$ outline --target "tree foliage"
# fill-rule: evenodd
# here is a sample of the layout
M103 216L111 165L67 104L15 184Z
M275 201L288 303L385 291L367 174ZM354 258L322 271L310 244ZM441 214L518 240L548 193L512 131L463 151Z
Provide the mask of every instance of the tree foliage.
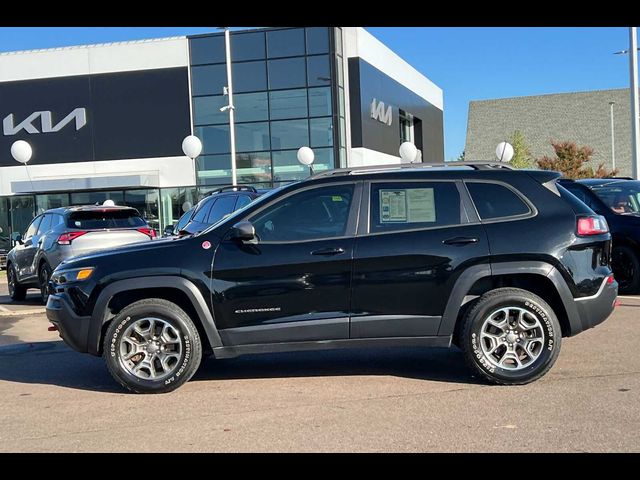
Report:
M533 167L534 161L531 155L530 150L527 144L523 133L519 130L515 130L510 137L509 142L514 147L514 155L510 162L511 166L518 169L524 169Z
M464 161L465 159L465 150L463 150L456 160L457 161Z
M555 152L555 156L551 157L546 155L537 160L538 168L545 170L553 170L561 172L565 177L573 179L588 178L603 178L615 176L618 170L608 170L601 162L595 170L588 164L594 151L591 147L587 146L578 147L575 142L567 141L553 141L552 139L551 144Z

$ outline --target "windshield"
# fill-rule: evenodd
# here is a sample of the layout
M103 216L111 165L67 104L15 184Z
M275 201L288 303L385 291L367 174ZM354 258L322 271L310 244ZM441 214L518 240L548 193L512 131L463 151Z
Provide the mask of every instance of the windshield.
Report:
M210 225L204 230L195 235L200 235L204 234L208 232L222 221L227 221L227 220L241 216L248 208L256 205L261 204L268 200L275 194L280 191L286 186L292 185L294 183L290 183L273 189L262 195L250 203L237 210L226 216L218 220L214 223Z
M591 188L603 202L616 213L623 214L629 214L640 213L640 181L622 181L600 186L595 186Z

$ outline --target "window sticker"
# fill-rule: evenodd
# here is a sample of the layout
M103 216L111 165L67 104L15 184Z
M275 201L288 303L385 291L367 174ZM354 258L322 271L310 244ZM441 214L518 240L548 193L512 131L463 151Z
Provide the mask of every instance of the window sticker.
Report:
M433 188L411 188L409 189L382 189L379 191L380 213L380 223L413 223L436 222L436 217Z

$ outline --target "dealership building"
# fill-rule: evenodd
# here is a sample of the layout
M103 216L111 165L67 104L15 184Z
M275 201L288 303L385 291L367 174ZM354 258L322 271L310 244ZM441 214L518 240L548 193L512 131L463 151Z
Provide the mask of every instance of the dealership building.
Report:
M229 112L220 109L228 104L224 32L211 34L19 52L0 53L0 114L4 129L0 140L0 236L6 239L11 232L22 232L35 214L54 207L101 202L107 199L137 208L157 230L175 222L183 212L214 188L231 183ZM422 162L443 162L443 91L361 27L309 27L238 30L230 34L238 183L268 188L308 177L309 169L297 162L296 151L305 145L315 152L315 172L347 166L399 163L398 149L403 140L415 142ZM9 150L16 140L27 140L34 153L26 167L15 161ZM181 142L190 133L201 138L203 153L194 161L182 153Z

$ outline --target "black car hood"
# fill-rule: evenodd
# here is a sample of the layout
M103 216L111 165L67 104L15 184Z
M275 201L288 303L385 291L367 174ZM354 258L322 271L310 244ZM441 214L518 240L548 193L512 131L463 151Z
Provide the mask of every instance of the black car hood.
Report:
M179 242L191 241L195 235L187 235L178 237L166 237L144 242L137 242L101 250L85 255L73 257L60 263L57 269L72 268L78 263L84 264L81 266L88 265L92 260L99 259L103 261L105 257L135 252L148 251L169 248Z

